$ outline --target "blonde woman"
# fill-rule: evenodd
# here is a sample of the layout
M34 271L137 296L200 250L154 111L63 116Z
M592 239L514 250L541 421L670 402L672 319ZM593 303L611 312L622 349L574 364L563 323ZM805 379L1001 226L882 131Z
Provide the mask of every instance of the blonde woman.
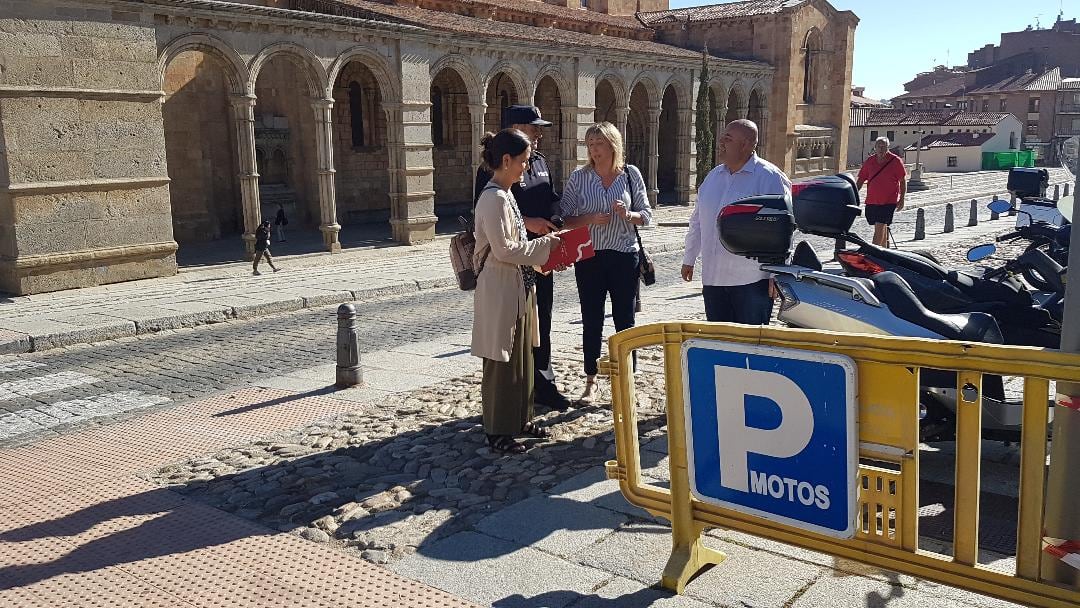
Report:
M639 274L638 263L639 249L634 226L648 226L651 221L651 212L642 175L637 168L624 162L622 134L609 121L593 125L586 131L586 142L589 158L588 165L572 172L561 199L560 209L567 229L588 225L596 257L574 264L583 326L583 345L586 386L580 400L587 404L595 398L597 365L601 351L606 299L610 295L614 324L617 331L633 327L635 323L635 300L637 296Z
M510 188L519 181L527 167L532 144L525 134L515 129L505 129L496 134L487 134L481 142L483 163L494 175L480 193L475 210L475 235L476 239L474 267L479 269L474 297L474 318L471 353L483 359L482 397L484 430L491 450L507 453L522 453L526 446L515 439L515 435L549 436L546 428L532 422L534 378L533 349L540 341L536 307L534 266L543 265L559 242L558 236L548 235L528 240L523 219Z

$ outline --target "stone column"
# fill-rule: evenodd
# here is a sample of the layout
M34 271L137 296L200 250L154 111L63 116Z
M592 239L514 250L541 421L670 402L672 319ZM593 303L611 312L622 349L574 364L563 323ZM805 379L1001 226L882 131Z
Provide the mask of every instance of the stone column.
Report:
M679 126L678 132L676 168L676 187L677 203L686 205L690 203L694 192L696 171L695 155L694 128L693 121L695 113L688 108L677 110L677 118Z
M718 101L717 106L716 120L713 126L714 133L712 166L714 167L720 164L718 146L720 139L726 128L727 98Z
M391 215L390 220L393 240L401 243L412 244L434 239L436 219L434 213L433 166L431 141L406 141L406 133L426 139L423 134L430 136L430 122L422 119L430 109L430 102L417 102L406 104L383 101L383 106L387 122L387 144L389 152ZM411 122L406 123L406 116L411 117Z
M578 168L577 151L577 108L572 106L562 106L560 115L562 134L561 144L562 158L562 184L558 185L558 190L562 192L571 173Z
M238 175L240 184L243 218L243 240L245 249L246 259L250 260L254 258L255 231L261 220L261 211L259 191L259 177L256 159L254 128L254 110L257 98L253 95L237 95L231 97L238 149L239 171Z
M650 204L654 206L657 204L657 198L659 193L657 179L659 154L658 149L660 108L649 108L648 113L648 121L647 125L648 131L647 137L649 162L648 167L648 172L646 179L649 196Z
M311 104L316 117L318 184L320 209L320 229L323 234L325 250L332 252L340 251L341 247L338 237L341 227L337 221L336 210L335 172L333 158L333 119L332 112L334 99L316 99Z
M625 142L627 136L628 120L630 110L628 106L624 107L620 107L615 110L616 114L616 126L623 137Z
M485 133L485 120L487 104L469 104L469 109L471 124L472 141L470 158L471 160L471 175L473 180L481 164L481 158L480 143Z

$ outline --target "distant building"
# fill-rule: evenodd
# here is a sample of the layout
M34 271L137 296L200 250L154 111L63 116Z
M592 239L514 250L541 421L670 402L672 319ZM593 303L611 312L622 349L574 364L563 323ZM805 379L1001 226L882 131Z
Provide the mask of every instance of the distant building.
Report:
M865 87L852 87L851 92L851 100L850 104L851 108L872 108L877 107L882 108L889 107L889 104L881 101L865 97Z
M968 68L973 69L980 69L993 66L1011 65L1014 72L1022 72L1027 70L1042 71L1050 67L1060 67L1064 77L1080 77L1080 26L1076 19L1064 20L1060 14L1057 20L1052 27L1045 29L1028 28L1022 31L1002 33L999 45L988 44L982 48L968 54Z
M1007 143L1001 135L988 132L973 133L961 132L927 135L921 141L922 149L919 153L918 161L927 172L969 172L981 170L982 165L982 153L987 152L998 152L1008 150ZM913 144L904 148L905 163L915 164L917 145Z
M1080 78L1069 78L1063 80L1058 91L1054 126L1053 147L1059 158L1066 159L1075 162L1075 143L1069 144L1067 150L1061 149L1073 138L1080 136Z
M1000 112L968 112L951 109L927 110L903 110L887 108L852 108L849 129L848 166L859 166L873 151L874 140L883 136L889 139L894 150L902 150L920 140L922 136L964 134L989 134L994 138L990 145L1001 150L1018 149L1023 129L1023 123L1012 114Z

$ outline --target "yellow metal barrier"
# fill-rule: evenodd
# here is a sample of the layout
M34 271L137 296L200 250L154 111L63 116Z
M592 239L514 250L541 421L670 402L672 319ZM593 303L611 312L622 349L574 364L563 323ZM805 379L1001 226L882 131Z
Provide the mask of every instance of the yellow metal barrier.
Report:
M609 360L602 362L602 371L611 377L616 439L616 460L607 462L608 477L618 480L627 501L672 522L673 550L660 580L665 588L681 593L689 580L707 566L721 562L725 555L702 545L701 533L712 526L732 529L1009 600L1042 607L1074 608L1080 604L1080 591L1039 579L1048 424L1047 401L1050 380L1080 382L1080 356L1041 349L722 324L667 323L645 325L620 332L609 338ZM846 355L856 362L860 459L872 460L884 466L860 464L857 533L851 540L834 538L701 502L690 494L681 352L684 341L703 338L739 344L828 352ZM1015 574L1010 574L978 564L982 374L1025 377ZM979 389L977 395L958 390L953 556L919 549L919 368L957 371L959 388L969 383ZM670 490L642 483L633 380L629 373L633 350L661 345L664 353L670 476Z

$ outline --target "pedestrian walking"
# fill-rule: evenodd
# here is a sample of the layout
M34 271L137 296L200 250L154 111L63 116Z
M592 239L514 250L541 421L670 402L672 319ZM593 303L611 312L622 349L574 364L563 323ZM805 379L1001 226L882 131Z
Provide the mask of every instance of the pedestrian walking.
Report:
M255 255L253 263L253 275L257 276L261 275L258 269L260 263L264 257L275 273L280 269L274 265L269 246L271 234L270 220L264 220L256 230L255 235Z
M538 108L526 105L515 105L507 108L503 113L502 128L516 128L528 136L532 144L528 167L520 180L512 185L511 191L523 217L529 239L534 239L558 229L559 213L558 205L560 197L552 182L545 157L537 148L543 136L543 129L553 124L543 119ZM554 272L545 274L539 272L536 277L536 294L539 325L539 343L534 350L534 398L536 403L561 411L568 409L572 402L559 391L551 363L551 330L554 299ZM492 172L482 165L477 172L474 191L474 205L492 177Z
M531 142L525 134L515 129L505 129L496 134L487 134L482 140L482 160L493 176L481 192L475 210L475 243L474 266L477 270L477 284L474 294L474 317L471 350L472 354L483 359L482 394L483 424L490 448L496 452L521 453L527 448L514 437L521 434L540 438L549 436L547 428L533 422L534 361L533 349L539 342L535 292L536 272L533 267L545 264L550 253L560 242L556 235L547 235L528 240L525 223L511 190L513 184L520 181L531 155Z
M724 207L743 198L760 195L790 194L791 182L779 168L756 155L758 136L757 124L741 118L728 124L719 142L718 153L723 162L709 173L699 188L697 204L692 212L685 241L684 259L681 273L684 281L691 282L699 253L702 265L703 298L708 321L766 325L770 322L775 288L768 274L761 271L759 262L731 253L721 244L718 235L717 219Z
M286 228L288 221L283 205L279 203L279 207L274 222L277 234L277 238L278 242L286 242Z
M867 192L865 199L865 218L875 231L872 244L888 248L889 231L895 212L904 209L907 186L907 173L902 159L889 150L890 142L887 137L879 137L875 142L875 153L864 162L858 174L856 187L859 191L866 182ZM915 145L922 145L920 140Z
M640 248L634 226L650 225L651 211L641 173L635 166L626 164L623 155L623 138L617 128L608 121L592 125L585 133L589 164L572 172L563 193L560 208L566 228L588 226L596 256L574 264L583 329L582 339L586 385L580 399L582 403L591 403L596 397L596 377L602 342L606 302L609 294L615 328L619 331L635 326L635 306L638 295Z

